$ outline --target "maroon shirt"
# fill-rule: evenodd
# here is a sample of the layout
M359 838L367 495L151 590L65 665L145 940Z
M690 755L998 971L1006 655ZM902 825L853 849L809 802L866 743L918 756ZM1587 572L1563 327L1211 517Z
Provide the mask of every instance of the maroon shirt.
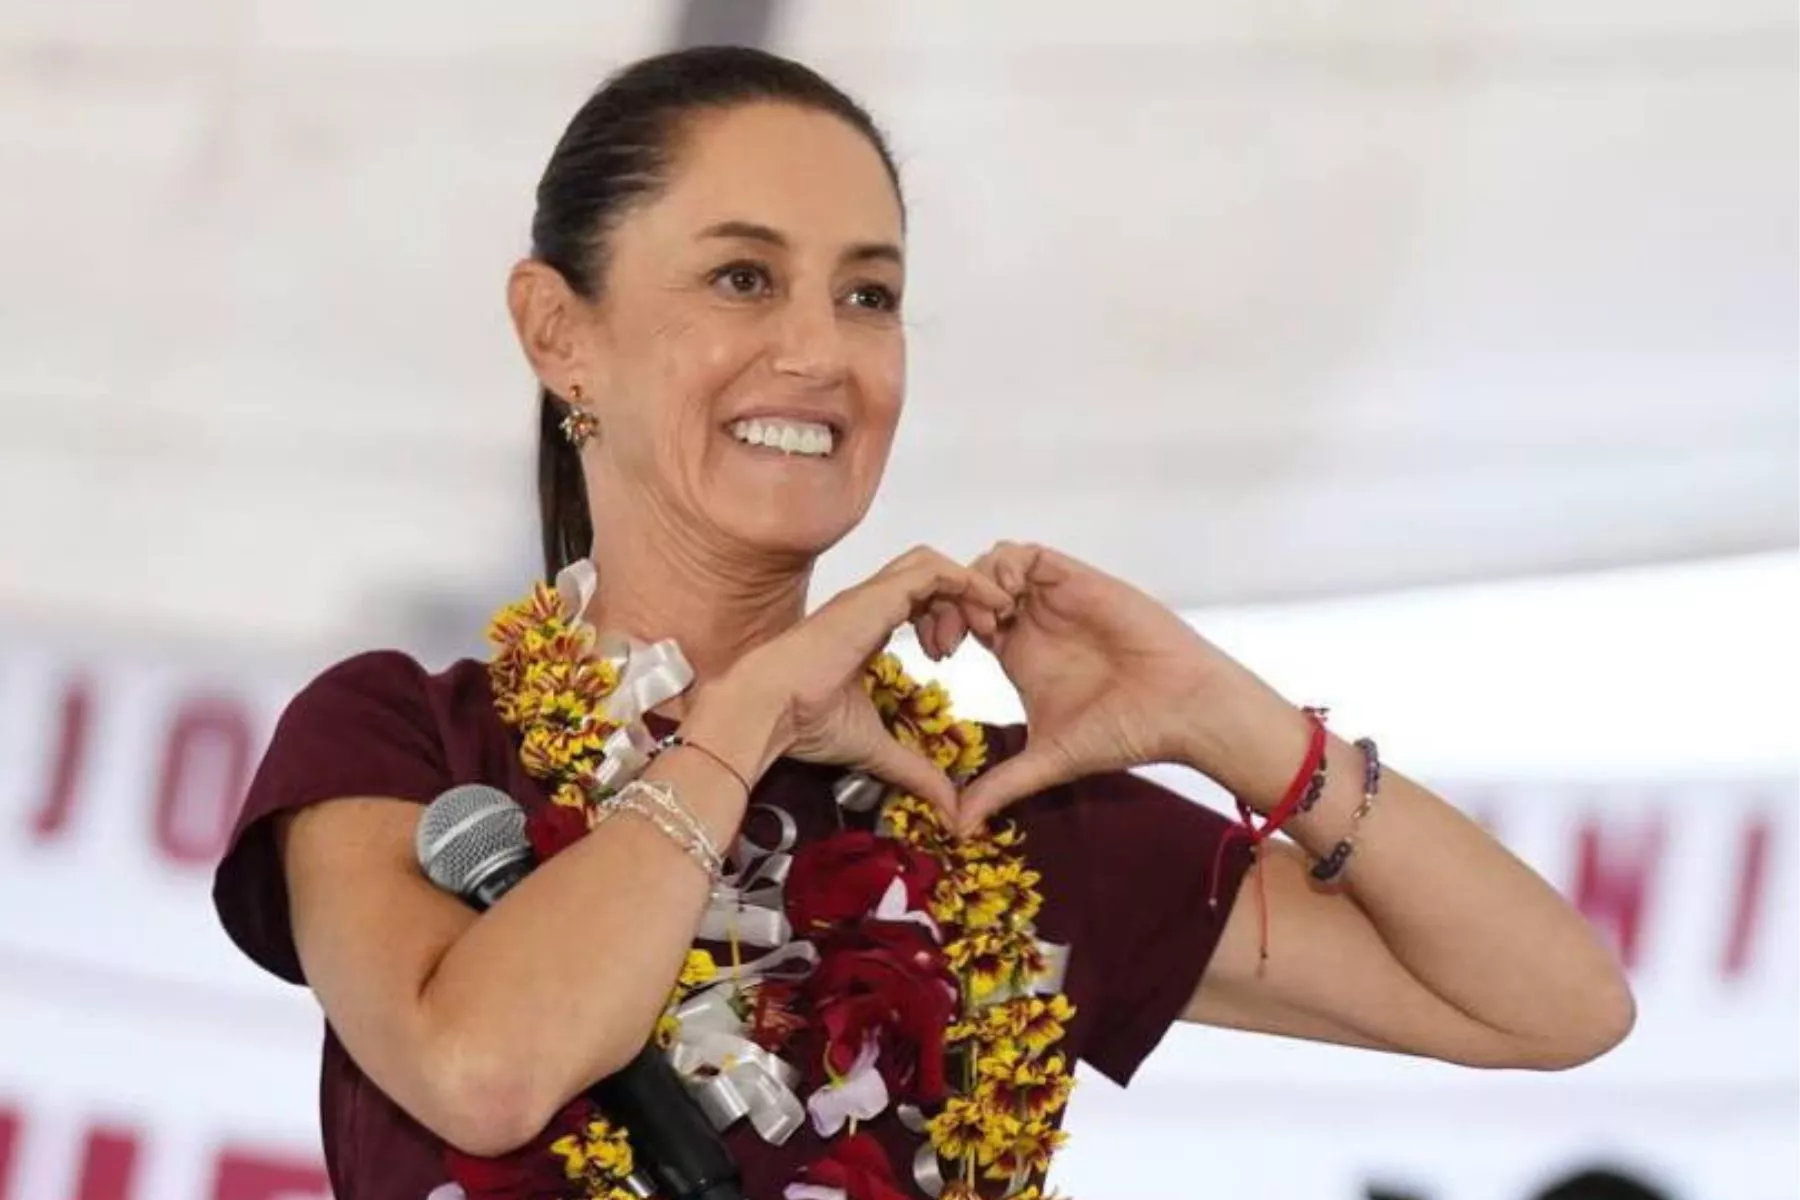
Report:
M1216 846L1228 823L1220 814L1127 773L1085 779L1020 802L1009 811L1026 834L1023 854L1042 875L1039 937L1071 946L1065 992L1078 1010L1062 1048L1123 1085L1183 1010L1211 956L1251 855L1240 841L1225 854L1218 911L1208 911ZM549 800L520 763L515 736L494 711L485 664L466 660L434 675L398 651L366 653L334 666L300 692L286 709L259 768L215 882L214 898L222 923L237 945L260 965L291 983L305 983L291 934L286 890L270 816L332 798L377 795L426 803L451 786L475 781L499 787L531 811ZM447 1178L442 1141L399 1108L360 1070L326 1023L321 1078L322 1133L328 1170L337 1200L420 1200ZM840 829L830 788L839 771L782 759L759 781L754 800L792 813L803 845ZM809 1125L775 1148L741 1122L726 1137L741 1167L748 1200L778 1200L801 1166L821 1156L825 1147ZM911 1161L921 1138L905 1130L892 1112L861 1126L888 1147L897 1178L911 1192ZM1016 753L1024 741L1022 726L989 728L991 759Z

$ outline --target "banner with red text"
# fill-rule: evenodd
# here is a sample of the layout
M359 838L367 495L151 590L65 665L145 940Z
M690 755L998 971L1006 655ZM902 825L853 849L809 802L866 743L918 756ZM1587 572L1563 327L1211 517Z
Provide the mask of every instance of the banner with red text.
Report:
M1792 1160L1796 1103L1795 784L1779 774L1636 775L1626 761L1613 779L1432 778L1550 878L1611 936L1633 972L1642 1017L1626 1047L1596 1065L1566 1075L1482 1074L1431 1063L1206 1030L1177 1030L1129 1094L1089 1076L1075 1103L1062 1186L1090 1200L1156 1195L1524 1200L1558 1172L1592 1161L1623 1162L1682 1196L1777 1200L1796 1191L1767 1164ZM281 705L305 674L130 651L96 654L9 636L0 644L0 1200L299 1200L328 1194L319 1162L315 1077L320 1017L309 995L263 976L224 939L210 910L209 877L243 789Z

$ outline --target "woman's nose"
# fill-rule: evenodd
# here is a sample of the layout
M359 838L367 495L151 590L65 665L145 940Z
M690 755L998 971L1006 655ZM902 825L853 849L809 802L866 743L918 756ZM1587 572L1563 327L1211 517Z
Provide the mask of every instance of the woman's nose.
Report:
M820 383L836 383L847 373L846 347L836 308L830 297L806 297L794 296L783 308L778 319L777 340L773 361L777 373L803 378Z

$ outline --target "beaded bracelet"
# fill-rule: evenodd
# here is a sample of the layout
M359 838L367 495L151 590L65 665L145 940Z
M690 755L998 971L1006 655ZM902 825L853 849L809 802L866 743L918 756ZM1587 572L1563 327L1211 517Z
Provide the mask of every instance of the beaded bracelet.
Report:
M725 866L723 858L698 820L679 799L673 787L666 782L639 779L630 783L603 802L596 824L601 823L620 812L633 812L649 821L694 861L712 882L717 882L724 873Z
M1334 883L1341 877L1355 849L1360 826L1374 806L1380 791L1382 768L1376 743L1370 738L1361 738L1354 745L1364 753L1363 799L1351 816L1349 829L1328 853L1314 863L1310 872L1315 881L1326 884Z

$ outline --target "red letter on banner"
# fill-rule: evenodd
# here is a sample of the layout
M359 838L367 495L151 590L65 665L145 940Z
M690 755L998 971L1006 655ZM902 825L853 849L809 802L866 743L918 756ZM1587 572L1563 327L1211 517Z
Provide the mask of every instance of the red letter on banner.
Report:
M1624 966L1629 969L1638 964L1644 912L1660 859L1663 840L1662 821L1659 817L1639 825L1635 842L1626 852L1615 844L1603 845L1602 827L1595 821L1587 821L1579 830L1577 874L1573 891L1573 904L1593 923L1610 936Z
M297 1196L314 1196L329 1200L330 1194L327 1173L315 1162L265 1157L242 1149L227 1147L219 1156L211 1200L292 1200Z
M166 742L155 807L154 827L156 844L165 856L182 866L209 866L221 856L247 786L252 750L248 720L239 704L217 698L185 701L172 723Z
M1741 853L1735 878L1736 887L1731 921L1721 966L1723 976L1729 980L1742 975L1748 964L1763 910L1762 904L1766 883L1769 844L1772 834L1768 816L1759 813L1746 824L1743 835Z
M12 1176L21 1121L18 1112L12 1109L0 1109L0 1200L12 1200Z
M139 1139L137 1132L95 1127L89 1129L83 1149L76 1200L129 1200L132 1193Z
M33 816L31 834L34 841L47 841L59 834L68 823L84 763L91 709L91 686L86 678L76 677L65 686L58 712L55 741L55 751L42 802Z

